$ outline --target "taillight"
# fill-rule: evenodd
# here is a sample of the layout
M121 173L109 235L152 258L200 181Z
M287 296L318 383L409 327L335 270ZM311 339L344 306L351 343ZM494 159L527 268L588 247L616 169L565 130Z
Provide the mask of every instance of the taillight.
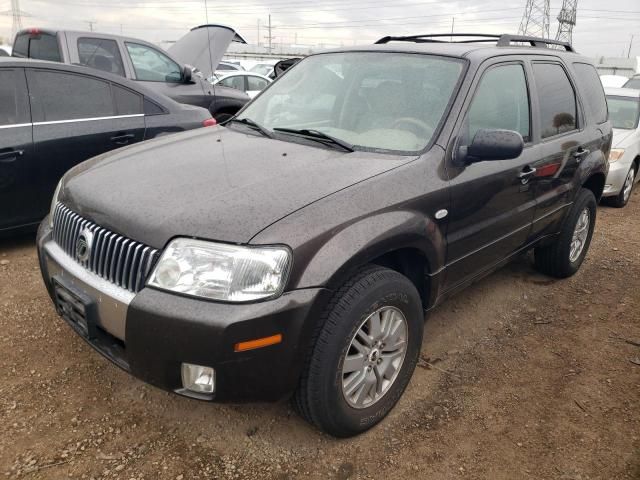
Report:
M202 127L210 127L215 126L217 125L217 121L213 118L209 118L209 119L204 120L202 125L204 126Z

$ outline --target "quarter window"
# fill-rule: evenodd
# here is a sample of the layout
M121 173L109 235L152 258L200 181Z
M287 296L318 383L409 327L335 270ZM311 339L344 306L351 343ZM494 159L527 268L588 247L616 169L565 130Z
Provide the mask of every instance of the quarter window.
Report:
M67 120L106 117L115 115L110 83L86 76L43 70L31 70L28 74L29 86L33 99L32 103L34 122Z
M533 69L540 105L541 137L546 138L577 129L577 104L574 90L564 69L559 64L549 63L533 63Z
M576 72L576 81L582 96L583 101L588 104L592 113L595 117L597 123L603 123L607 121L608 116L607 103L601 81L596 70L592 65L584 63L574 63L573 65Z
M103 71L125 77L124 67L117 42L111 39L89 38L78 38L78 46L79 60L81 64Z
M487 71L482 78L470 107L462 137L462 145L469 145L479 129L502 129L516 131L520 133L525 141L530 140L530 117L529 98L525 74L523 66L519 64L508 64L494 67Z
M139 44L126 42L126 46L135 70L137 80L142 81L162 82L177 83L181 82L182 75L180 66L166 55L151 47Z

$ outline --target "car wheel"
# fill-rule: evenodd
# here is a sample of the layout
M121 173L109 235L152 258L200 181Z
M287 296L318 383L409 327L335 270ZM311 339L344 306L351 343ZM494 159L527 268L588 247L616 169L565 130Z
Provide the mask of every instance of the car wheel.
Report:
M385 417L401 397L415 369L422 342L424 315L418 291L408 278L395 271L377 266L367 266L349 279L336 293L322 316L299 386L294 396L294 407L308 421L331 435L338 437L349 437L370 429Z
M617 196L608 198L607 200L607 204L614 207L618 208L622 208L626 206L631 196L632 191L635 183L636 172L635 165L632 165L625 180L624 184L620 192Z
M558 278L565 278L571 276L577 272L581 265L589 248L595 224L597 207L595 196L590 190L582 188L578 194L566 218L559 235L553 244L535 248L535 264L538 270L548 275Z

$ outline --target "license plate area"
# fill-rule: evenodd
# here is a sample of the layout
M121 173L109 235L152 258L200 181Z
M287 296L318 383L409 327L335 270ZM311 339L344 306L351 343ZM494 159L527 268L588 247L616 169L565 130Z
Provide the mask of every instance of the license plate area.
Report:
M60 277L54 277L53 281L56 309L59 315L73 327L78 333L87 338L96 338L95 304L87 295L65 282Z

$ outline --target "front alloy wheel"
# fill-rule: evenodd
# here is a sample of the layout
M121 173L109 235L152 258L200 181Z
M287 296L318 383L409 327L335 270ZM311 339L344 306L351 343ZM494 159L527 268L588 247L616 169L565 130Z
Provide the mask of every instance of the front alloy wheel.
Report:
M401 369L406 353L408 329L406 318L398 308L386 306L377 310L368 316L352 338L347 355L343 361L342 372L342 392L348 404L353 407L358 409L370 407L377 402L389 391Z

